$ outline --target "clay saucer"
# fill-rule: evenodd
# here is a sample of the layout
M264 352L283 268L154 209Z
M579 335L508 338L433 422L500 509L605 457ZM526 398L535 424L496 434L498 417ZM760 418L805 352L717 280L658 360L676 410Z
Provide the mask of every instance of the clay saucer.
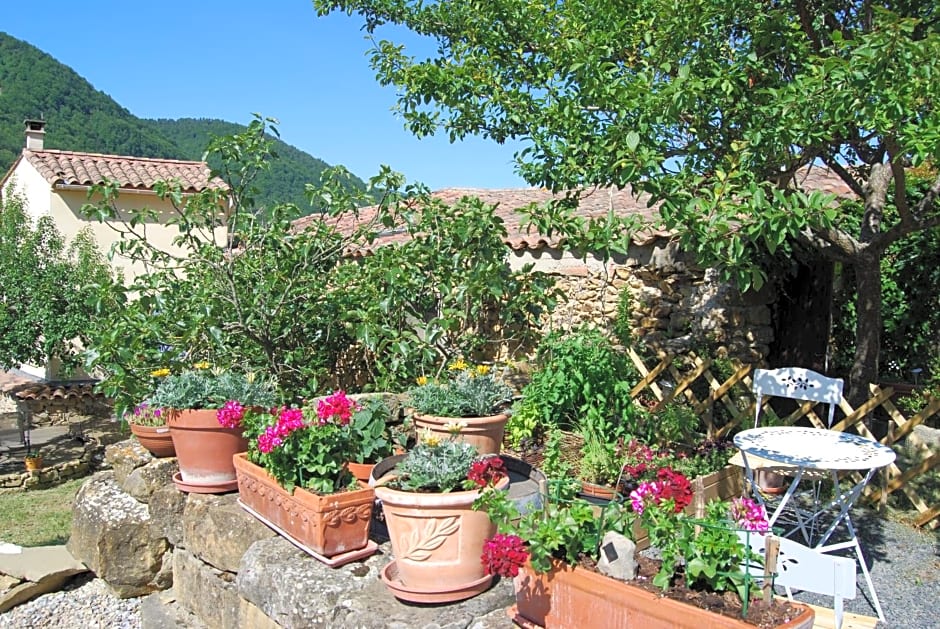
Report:
M392 561L381 570L380 575L383 582L389 589L395 597L405 601L416 603L449 603L467 599L486 591L490 586L493 576L485 575L480 579L442 591L430 592L408 588L400 580L396 562Z
M238 489L238 484L237 479L217 483L201 484L187 482L182 479L181 473L178 470L173 476L173 480L179 490L190 493L211 494L228 493Z

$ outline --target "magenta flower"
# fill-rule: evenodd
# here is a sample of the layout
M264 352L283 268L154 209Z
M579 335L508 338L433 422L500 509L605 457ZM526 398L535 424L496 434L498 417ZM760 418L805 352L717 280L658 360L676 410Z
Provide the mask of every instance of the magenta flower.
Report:
M520 569L529 558L529 554L522 539L515 535L497 534L485 541L481 558L481 562L485 567L487 574L508 577L514 577L518 575Z
M228 400L217 412L217 417L219 424L226 428L235 428L239 426L244 415L245 409L237 400Z
M348 397L344 390L338 390L333 394L318 401L317 414L320 425L332 422L344 426L348 424L352 416L352 412L359 409L359 405Z
M641 515L646 507L652 504L658 504L660 491L660 483L655 481L645 481L640 483L636 489L630 493L631 507L636 514Z
M752 532L765 533L769 532L769 523L763 506L756 501L748 498L736 498L731 501L730 514L731 518L741 529Z

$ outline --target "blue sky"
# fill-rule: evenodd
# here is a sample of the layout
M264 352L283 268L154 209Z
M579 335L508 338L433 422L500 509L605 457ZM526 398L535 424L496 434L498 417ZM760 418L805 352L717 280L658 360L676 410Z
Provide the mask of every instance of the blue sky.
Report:
M503 146L477 138L451 145L444 136L418 140L409 133L394 112L395 90L378 86L368 62L369 45L357 19L339 15L318 18L309 0L151 0L147 1L87 0L80 2L61 0L5 0L0 11L0 31L32 44L67 65L136 116L146 118L214 117L246 125L254 112L279 119L282 140L332 164L342 164L364 179L376 174L381 163L435 189L450 187L506 188L526 185L514 172L512 156L519 146ZM406 44L415 38L403 32Z

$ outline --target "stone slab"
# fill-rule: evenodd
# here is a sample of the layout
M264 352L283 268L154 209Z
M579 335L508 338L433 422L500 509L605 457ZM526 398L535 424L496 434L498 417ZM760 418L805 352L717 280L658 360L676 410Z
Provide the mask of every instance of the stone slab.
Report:
M76 573L65 572L49 573L37 581L24 581L6 592L0 597L0 614L18 605L24 603L44 594L57 591Z
M52 574L64 573L67 577L89 570L84 564L74 558L64 545L51 546L23 547L20 553L12 554L0 554L0 573L22 580L38 582Z

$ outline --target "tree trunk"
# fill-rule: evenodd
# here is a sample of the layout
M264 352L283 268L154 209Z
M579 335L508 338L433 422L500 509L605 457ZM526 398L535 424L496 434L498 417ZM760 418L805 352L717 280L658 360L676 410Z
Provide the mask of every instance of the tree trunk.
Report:
M866 250L861 253L854 264L857 284L857 307L856 348L853 365L850 372L846 398L853 406L857 406L868 397L868 384L877 381L879 370L878 365L881 341L882 319L881 313L882 297L880 259L874 251Z

